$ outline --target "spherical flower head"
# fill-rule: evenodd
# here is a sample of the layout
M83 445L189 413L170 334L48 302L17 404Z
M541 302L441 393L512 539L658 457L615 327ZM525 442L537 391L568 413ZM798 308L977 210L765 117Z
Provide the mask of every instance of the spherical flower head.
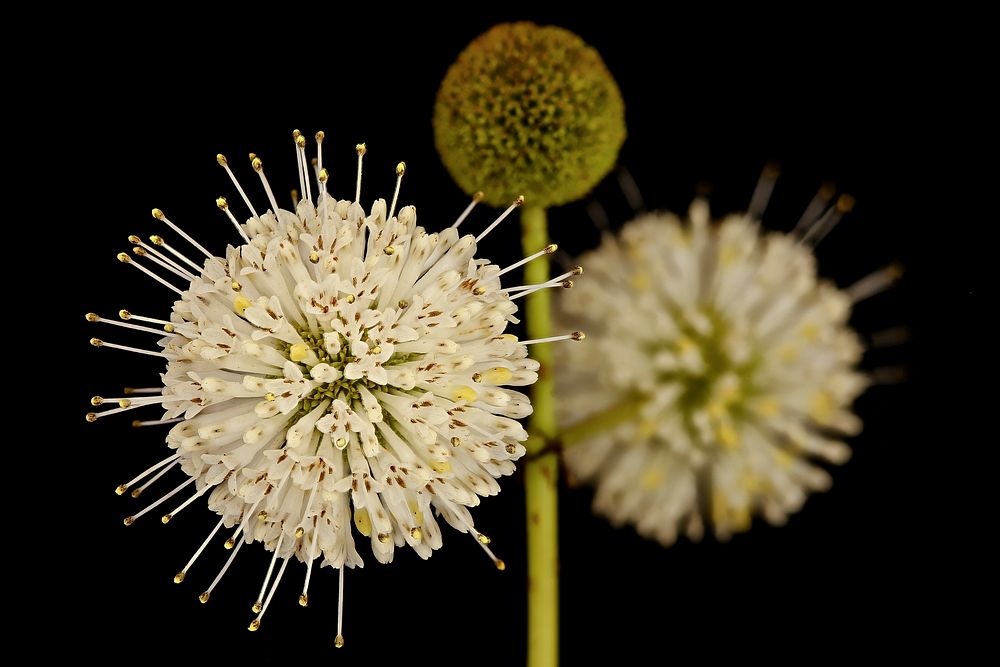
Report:
M735 214L712 226L706 202L696 200L687 223L669 214L646 215L624 226L619 238L606 237L600 247L583 258L591 279L560 295L563 317L588 328L589 349L558 348L559 420L568 433L577 433L565 453L567 468L575 478L596 483L595 509L617 524L631 523L644 535L670 545L681 531L698 540L707 520L720 540L748 528L755 513L778 525L801 507L809 491L827 489L831 479L813 460L841 463L851 451L838 437L857 433L862 425L849 406L868 381L853 369L863 350L858 337L848 326L851 297L817 278L815 261L808 247L789 235L762 232L754 220Z
M526 346L504 331L518 307L500 287L499 267L477 257L477 240L452 228L434 234L417 225L416 209L407 205L395 215L381 198L366 212L357 201L337 200L326 193L326 170L318 170L316 206L308 195L293 211L278 208L255 155L252 164L266 187L273 209L241 223L229 216L246 242L228 247L223 255L174 263L173 276L190 276L167 321L161 321L170 334L159 341L167 365L161 394L124 400L112 412L160 403L170 428L165 441L174 454L161 463L163 472L177 465L190 479L151 507L126 519L126 525L186 487L189 498L162 518L165 523L202 495L230 533L228 548L258 542L283 562L277 578L263 588L254 609L262 615L290 558L308 565L301 601L304 605L313 561L339 569L364 565L356 539L368 542L376 561L390 563L397 548L409 547L424 559L443 545L440 520L475 538L500 569L504 568L474 526L469 509L500 490L497 479L513 472L528 434L517 420L532 412L528 396L507 386L531 385L537 378L538 363L528 358ZM153 215L179 230L157 209ZM300 156L300 182L305 172L305 155ZM228 202L220 197L218 206L229 214ZM117 492L156 470L157 465ZM175 580L184 580L190 562Z
M589 192L612 168L625 137L624 108L619 89L597 51L575 34L558 27L523 22L497 25L473 41L460 55L445 76L436 100L434 119L436 146L450 174L465 192L485 191L485 201L498 207L523 194L532 206L548 207L576 200Z

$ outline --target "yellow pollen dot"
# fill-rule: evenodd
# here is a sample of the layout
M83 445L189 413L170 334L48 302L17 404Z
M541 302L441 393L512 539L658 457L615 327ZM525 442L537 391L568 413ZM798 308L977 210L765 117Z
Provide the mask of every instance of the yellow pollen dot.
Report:
M117 495L121 496L122 495L127 491L128 487L126 484L122 484L122 485L117 486L115 491Z
M228 538L224 544L224 546L227 550L231 550L235 545L235 541L231 538Z
M473 289L473 294L479 296L485 294L486 290L486 289L480 286Z
M233 300L233 309L238 315L243 316L248 308L252 305L252 301L245 296L239 295Z
M90 340L90 344L96 347L99 347L103 345L103 341L101 339L95 338L91 338Z
M336 648L342 648L344 645L344 639L342 635L338 634L335 639L334 644Z
M504 561L500 559L496 559L495 564L496 568L500 571L505 571L506 567L505 563Z
M422 526L423 520L423 514L420 510L419 505L414 501L409 501L408 504L409 509L414 519L416 526Z
M648 469L642 476L640 481L643 488L651 490L656 488L660 485L664 478L662 471L658 469Z
M186 574L184 571L178 573L174 576L173 580L175 584L179 584L184 581Z
M370 517L366 509L362 508L360 509L356 509L354 513L354 522L356 527L361 534L366 537L370 537L372 529Z
M161 220L164 218L164 214L161 210L157 208L153 208L151 212L152 216L156 219Z
M131 312L125 309L121 309L118 314L121 319L126 320L131 319Z
M478 396L477 392L472 388L465 385L456 385L451 388L450 393L450 397L455 401L459 401L474 402Z
M383 251L385 255L390 256L394 254L395 253L395 249L393 246L389 245L384 248Z
M354 303L356 299L355 295L351 294L347 294L345 297L345 301L350 304Z
M755 403L755 410L761 415L767 417L774 417L779 413L780 407L778 402L776 399L768 397L760 399Z
M274 393L270 392L268 392L264 397L266 401L272 402L276 400L276 397Z
M224 210L228 208L228 204L225 197L218 197L216 200L216 204L218 208Z
M166 514L161 517L161 521L164 525L165 524L169 523L172 518L172 514Z
M94 406L99 406L103 403L104 399L100 396L95 396L93 397L92 397L90 402Z
M254 602L251 608L254 614L255 613L260 613L263 607L263 603L259 601L255 601L257 602Z
M493 367L482 374L482 378L486 383L494 385L500 385L509 382L513 376L513 372L509 369L505 367Z
M299 598L299 602L300 606L305 607L309 606L308 605L308 596L304 594L301 594Z
M123 521L123 522L125 526L129 526L133 524L135 520L133 516L127 516Z
M293 344L289 349L289 358L293 361L298 362L304 360L308 356L309 348L307 344L303 343Z
M297 538L301 538L304 534L304 530L302 527L298 527L295 532L295 537Z
M217 161L220 166L224 166L228 163L227 158L221 153L216 156Z
M118 403L121 408L127 408L131 406L132 402L128 399L122 399L118 401Z
M809 413L812 418L821 424L825 424L832 418L834 410L834 405L831 397L828 393L820 391L811 399Z
M316 264L319 262L320 258L318 253L314 251L310 252L308 259L309 258L310 263Z
M370 349L371 354L378 355L382 353L382 348L377 345Z
M735 429L731 424L727 423L720 425L717 431L717 436L721 444L725 447L729 449L735 448L739 442L739 436Z
M397 306L400 310L403 310L409 307L409 302L404 299L402 299L398 301Z
M254 619L250 624L248 627L249 631L253 632L258 630L260 626L260 622L258 619Z
M100 320L99 316L95 313L91 312L85 315L86 320L90 322L96 322Z
M268 517L268 515L266 511L262 511L258 513L257 517L259 521L266 521Z
M436 472L441 473L446 473L451 471L452 467L450 461L436 461L431 464L431 468Z
M775 462L781 467L786 469L791 467L794 461L794 457L791 454L784 450L776 450L774 457Z
M346 438L341 437L336 440L335 444L337 448L342 450L347 447L348 442Z
M237 292L241 291L242 287L241 283L239 283L239 282L235 280L231 282L231 289Z
M380 533L377 537L380 543L386 544L390 541L391 535L387 533Z
M486 535L480 532L477 537L477 538L480 543L484 545L488 545L491 543L491 539Z
M97 420L97 416L95 413L91 412L85 415L85 417L86 421L92 423L96 421Z
M422 541L422 533L419 527L412 527L410 531L411 538L418 542Z
M203 604L207 603L210 597L210 593L206 591L202 593L198 596L199 602Z

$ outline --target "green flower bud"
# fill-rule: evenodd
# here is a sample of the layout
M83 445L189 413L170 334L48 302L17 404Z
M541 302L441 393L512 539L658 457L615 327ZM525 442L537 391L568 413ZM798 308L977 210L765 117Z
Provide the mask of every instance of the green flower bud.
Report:
M611 170L625 137L624 106L618 87L597 51L566 29L524 22L498 25L474 40L459 56L446 75L437 96L434 117L435 143L445 165L459 186L468 193L484 190L487 204L505 206L522 194L528 205L546 207L565 203L583 197Z

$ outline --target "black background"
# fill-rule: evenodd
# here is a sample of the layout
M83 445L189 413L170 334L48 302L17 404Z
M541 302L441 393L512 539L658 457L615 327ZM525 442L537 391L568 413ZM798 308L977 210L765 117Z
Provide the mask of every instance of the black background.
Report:
M244 155L256 151L283 206L296 182L291 130L325 133L324 155L337 195L353 197L356 142L368 142L363 200L391 196L396 161L409 165L400 201L417 205L420 223L434 230L448 225L466 203L435 154L430 119L437 84L464 44L497 21L526 18L571 28L600 50L624 93L629 136L619 160L635 177L649 207L684 211L699 184L708 183L716 214L745 207L764 162L777 159L784 169L764 223L788 231L821 182L830 179L859 200L856 209L817 250L822 273L844 286L893 259L908 269L899 287L858 306L853 322L863 334L905 323L913 334L909 345L868 354L864 367L905 364L912 378L904 385L871 388L855 406L866 425L829 493L816 495L780 530L759 523L727 544L682 542L668 550L589 514L590 490L565 490L561 497L562 657L567 666L606 655L668 662L693 650L702 660L735 656L809 658L873 641L891 651L908 641L896 629L926 617L923 604L937 585L922 564L949 525L939 516L948 456L937 475L927 474L928 457L962 438L958 429L939 439L937 429L950 381L968 352L941 342L946 329L968 327L981 299L968 264L959 262L923 204L926 184L916 164L926 157L932 139L909 131L906 119L922 96L920 48L886 45L885 30L844 18L812 19L795 28L716 26L706 16L692 22L652 22L635 15L617 19L537 14L460 17L451 27L419 28L388 15L376 23L304 26L329 33L303 37L297 49L261 37L193 51L193 43L103 43L88 74L102 123L71 128L91 146L75 177L98 190L78 242L86 289L78 302L75 351L87 382L72 388L80 418L71 438L99 452L70 485L84 512L71 523L73 555L57 575L85 585L74 598L99 602L103 612L72 612L88 631L87 655L283 659L502 665L523 664L526 631L522 481L517 475L473 513L508 568L499 574L469 537L446 531L444 547L426 563L404 549L388 567L367 556L364 570L347 571L345 649L334 650L337 578L329 568L314 572L308 610L296 604L304 568L293 562L259 633L245 631L269 555L257 546L245 548L207 606L196 601L229 553L213 543L179 587L170 582L216 521L198 502L165 527L156 511L126 529L120 519L147 503L113 495L113 488L164 455L158 431L128 428L133 414L84 424L90 394L116 395L123 385L155 384L157 361L87 346L89 336L147 344L146 338L83 322L86 310L112 316L120 307L151 315L167 313L172 294L114 260L130 234L168 233L148 212L157 205L210 248L221 249L235 234L213 202L219 194L243 208L214 155L224 152L260 211L267 205ZM580 202L550 212L552 237L571 253L593 247L599 237ZM493 232L484 251L501 266L520 257L515 219ZM612 176L593 193L617 225L632 215ZM493 212L480 208L466 224L471 231L493 220ZM136 81L121 64L123 57L144 74Z

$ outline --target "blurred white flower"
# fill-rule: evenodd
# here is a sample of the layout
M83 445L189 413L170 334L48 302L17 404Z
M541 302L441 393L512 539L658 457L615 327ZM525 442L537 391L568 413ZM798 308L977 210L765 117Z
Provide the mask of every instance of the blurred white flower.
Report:
M471 534L502 570L467 509L501 490L495 478L512 474L528 434L517 420L532 412L527 395L501 385L527 386L536 381L538 363L528 358L526 344L503 332L518 308L500 287L499 267L475 256L480 237L460 236L456 224L436 234L417 226L414 207L394 211L405 166L401 162L391 208L379 199L367 213L359 205L364 144L358 146L358 177L355 201L336 200L327 194L321 147L311 184L303 137L296 132L300 187L305 196L294 212L278 209L258 156L250 157L272 207L259 216L221 154L218 158L250 209L250 219L240 225L223 198L216 202L244 240L215 257L156 209L152 213L205 256L193 261L155 236L150 246L132 236L141 263L123 252L118 257L179 294L168 320L121 312L122 322L88 314L87 319L161 335L158 349L145 349L92 339L92 344L165 358L164 388L132 390L120 399L93 398L94 405L116 402L116 408L87 414L88 421L158 403L165 411L164 419L132 422L137 426L173 424L165 440L174 453L116 490L136 496L170 469L180 469L189 479L125 520L126 526L160 506L165 524L202 495L220 522L174 580L179 584L216 534L225 526L232 555L199 599L205 602L244 544L259 542L274 555L254 604L256 630L292 557L307 563L300 603L306 606L313 562L340 569L342 617L344 568L364 565L351 528L368 540L378 562L390 563L397 547L408 546L425 559L443 543L437 516L459 531ZM343 644L339 619L336 645Z
M862 298L891 281L893 268L874 275L846 293L819 279L810 246L795 235L765 234L750 216L734 215L713 226L706 201L693 203L687 223L670 214L647 214L623 227L619 239L607 235L598 249L581 257L590 277L576 289L559 293L562 320L588 330L588 347L567 346L557 350L558 412L566 438L565 460L571 477L596 484L595 510L617 524L632 523L642 535L670 545L680 532L699 540L707 520L720 540L748 528L756 512L778 525L801 507L809 492L828 488L831 477L811 461L845 462L851 451L839 438L859 432L862 425L849 406L867 385L866 377L853 369L862 354L861 342L847 324L853 297ZM830 225L834 209L814 225Z

